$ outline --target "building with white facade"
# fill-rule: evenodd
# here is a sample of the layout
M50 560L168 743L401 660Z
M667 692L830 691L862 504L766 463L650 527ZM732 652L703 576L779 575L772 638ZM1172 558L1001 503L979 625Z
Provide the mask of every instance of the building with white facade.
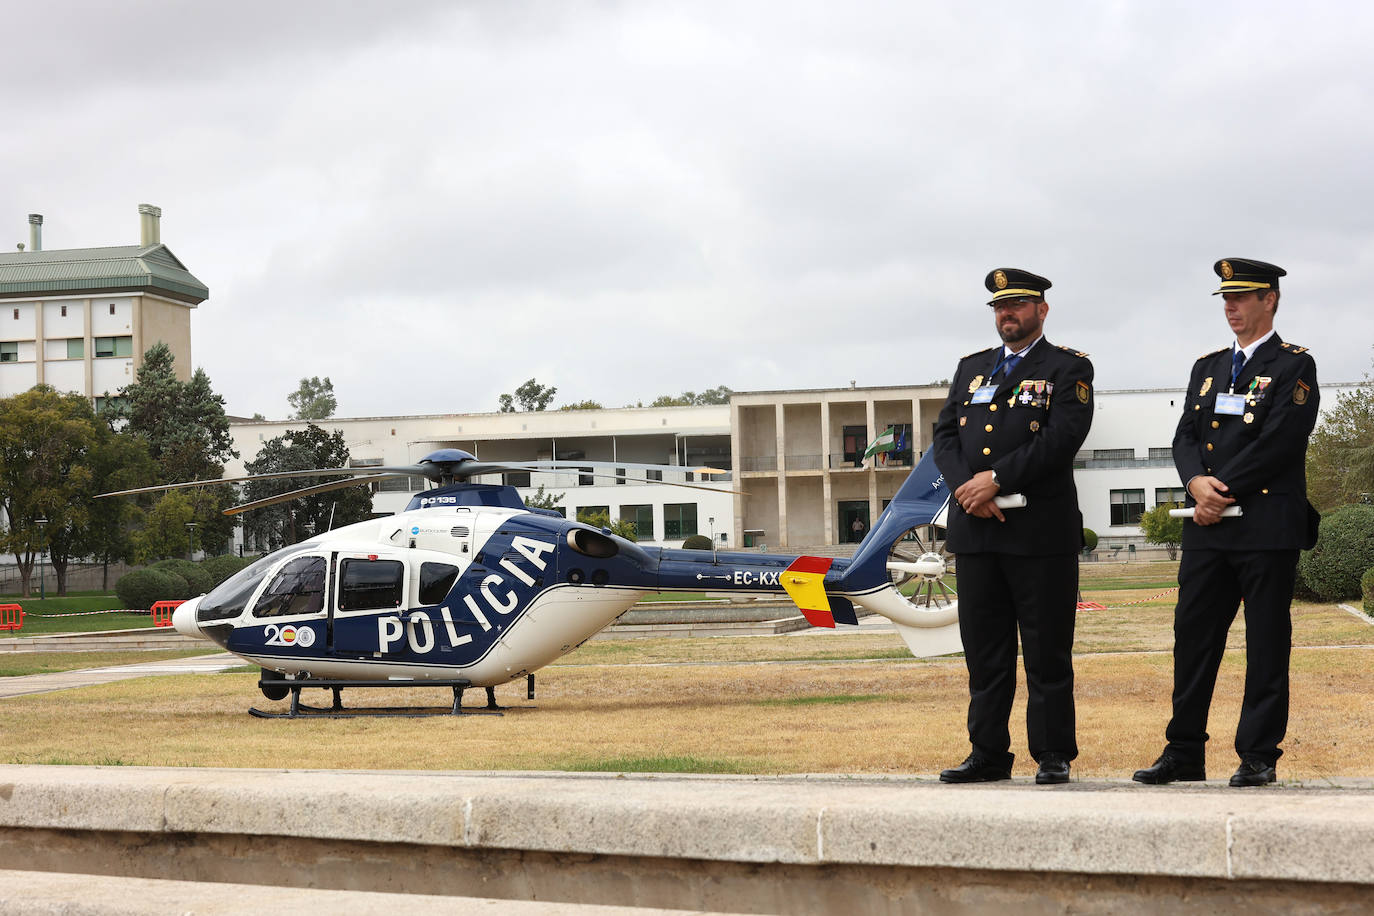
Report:
M140 244L97 248L44 250L42 243L42 215L29 215L30 241L16 252L0 254L0 398L21 393L42 382L60 391L84 394L102 408L104 400L132 382L146 349L160 341L170 346L178 376L187 381L191 374L190 310L206 299L210 292L160 240L160 208L140 204Z

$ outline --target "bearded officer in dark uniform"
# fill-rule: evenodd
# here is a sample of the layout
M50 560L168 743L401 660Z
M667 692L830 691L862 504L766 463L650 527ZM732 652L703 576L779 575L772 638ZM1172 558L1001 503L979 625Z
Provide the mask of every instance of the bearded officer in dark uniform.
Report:
M1154 764L1133 774L1135 781L1152 784L1204 780L1208 713L1227 634L1243 599L1245 609L1247 673L1235 747L1242 761L1229 785L1256 786L1273 782L1287 724L1289 701L1290 607L1299 552L1315 544L1318 516L1306 499L1305 453L1318 413L1319 398L1315 362L1305 348L1284 342L1272 329L1285 269L1260 261L1230 257L1216 263L1225 316L1236 338L1231 345L1201 357L1193 366L1184 408L1173 443L1173 457L1195 515L1184 524L1175 625L1173 716L1166 730L1167 747ZM1240 507L1240 517L1222 516L1230 506Z
M1008 723L1016 685L1017 637L1019 628L1028 685L1027 724L1030 755L1038 762L1037 784L1067 783L1070 763L1077 755L1072 658L1082 526L1071 464L1091 425L1093 368L1085 354L1051 344L1041 330L1050 307L1043 296L1051 281L1023 270L1004 268L992 271L985 280L1001 345L962 358L933 433L935 459L953 496L949 507L947 546L957 557L960 627L970 684L968 726L972 752L961 765L941 772L942 782L978 782L1009 779L1013 760ZM997 495L1024 494L1027 505L1003 510L993 502Z

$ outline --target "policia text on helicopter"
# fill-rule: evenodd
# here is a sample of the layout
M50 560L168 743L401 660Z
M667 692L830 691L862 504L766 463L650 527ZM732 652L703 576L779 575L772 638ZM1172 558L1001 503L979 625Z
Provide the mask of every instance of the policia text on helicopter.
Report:
M1043 332L1050 281L1029 271L1001 267L985 277L1001 345L962 358L933 435L936 461L952 492L947 547L959 557L960 625L970 685L968 724L971 752L961 765L942 771L940 781L955 783L1008 780L1013 759L1008 724L1015 687L1018 630L1028 684L1027 735L1038 784L1066 783L1077 751L1071 656L1082 526L1071 465L1091 426L1093 367L1083 352L1050 344ZM1228 628L1245 599L1249 670L1235 747L1241 761L1230 786L1271 784L1287 724L1290 606L1299 549L1315 542L1315 512L1306 499L1304 460L1319 401L1315 364L1305 348L1282 342L1273 327L1283 269L1263 261L1229 257L1214 264L1233 341L1195 362L1172 451L1194 517L1186 519L1175 621L1174 715L1166 732L1168 747L1152 766L1134 773L1135 781L1154 784L1203 779L1207 714ZM1005 514L993 501L999 492L1024 494L1027 506Z

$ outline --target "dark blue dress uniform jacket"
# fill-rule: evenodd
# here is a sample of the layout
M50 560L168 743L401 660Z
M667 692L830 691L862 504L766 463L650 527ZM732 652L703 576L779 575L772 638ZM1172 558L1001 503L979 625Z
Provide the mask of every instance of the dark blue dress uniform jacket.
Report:
M972 391L987 380L1003 354L1001 345L964 357L959 363L947 400L938 417L933 442L937 464L951 493L981 470L996 470L1002 495L1018 493L1027 496L1027 507L1003 511L1007 521L970 517L952 500L949 507L947 546L954 553L989 552L1034 556L1076 552L1082 546L1082 520L1071 465L1091 426L1093 366L1083 353L1055 346L1043 337L1011 372L994 380L998 387L990 404L972 404Z
M1199 358L1193 367L1183 413L1173 443L1174 461L1184 484L1197 475L1210 475L1227 485L1244 514L1206 527L1185 520L1183 548L1247 551L1256 550L1309 549L1315 542L1318 516L1306 499L1305 458L1309 437L1317 418L1319 399L1315 362L1305 348L1283 342L1276 333L1255 351L1235 385L1235 392L1249 395L1242 416L1214 414L1217 394L1229 390L1233 351L1227 347ZM1190 494L1186 505L1196 504Z

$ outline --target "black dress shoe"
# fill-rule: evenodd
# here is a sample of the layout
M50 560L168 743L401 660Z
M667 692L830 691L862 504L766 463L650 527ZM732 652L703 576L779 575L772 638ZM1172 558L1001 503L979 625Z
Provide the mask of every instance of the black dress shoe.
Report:
M1235 774L1230 778L1229 785L1235 787L1261 786L1275 782L1276 778L1276 771L1274 766L1257 759L1243 760Z
M975 749L958 767L944 770L940 773L940 781L946 783L968 783L997 781L1010 779L1011 761L1001 764L996 763Z
M1147 784L1165 784L1176 781L1202 781L1206 779L1204 765L1182 761L1166 751L1150 767L1136 771L1133 776L1134 781Z
M1040 785L1068 783L1070 779L1070 765L1068 759L1056 754L1043 754L1039 766L1035 779L1036 783Z

